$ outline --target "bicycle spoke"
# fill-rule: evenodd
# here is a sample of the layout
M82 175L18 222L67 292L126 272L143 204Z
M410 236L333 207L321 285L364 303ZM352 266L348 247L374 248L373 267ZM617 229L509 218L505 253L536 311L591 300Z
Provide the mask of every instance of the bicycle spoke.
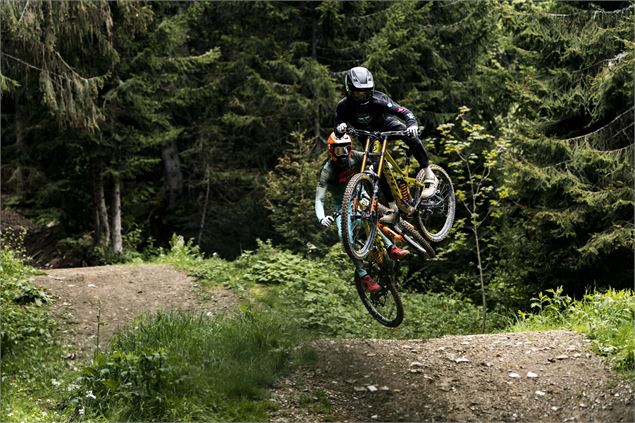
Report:
M376 232L376 212L373 211L371 206L372 202L369 193L373 191L373 179L367 175L363 174L356 174L349 182L345 191L342 203L343 224L342 231L344 248L351 258L359 260L364 259L368 254L374 242L374 236Z

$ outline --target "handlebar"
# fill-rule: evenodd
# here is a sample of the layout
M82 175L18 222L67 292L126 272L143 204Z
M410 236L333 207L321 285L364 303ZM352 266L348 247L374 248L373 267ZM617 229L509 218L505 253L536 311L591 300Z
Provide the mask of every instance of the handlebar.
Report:
M368 136L374 139L382 139L389 136L397 136L402 137L407 135L405 131L368 131L352 128L347 128L346 131L347 134L366 136Z

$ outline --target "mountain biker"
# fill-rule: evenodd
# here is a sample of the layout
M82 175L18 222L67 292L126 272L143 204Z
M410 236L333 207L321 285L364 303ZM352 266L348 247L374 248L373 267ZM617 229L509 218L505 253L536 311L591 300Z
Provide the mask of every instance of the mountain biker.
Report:
M403 138L409 148L410 152L425 171L421 198L428 198L434 194L438 181L430 168L428 156L418 135L418 123L412 112L396 103L385 94L375 90L374 80L370 71L363 67L353 67L347 71L345 78L346 97L338 103L335 113L335 134L338 138L345 133L349 125L355 128L370 131L407 131L407 136ZM398 216L398 210L392 193L384 177L380 181L381 189L389 205L389 212L379 220L383 223L394 223Z
M348 134L344 134L340 137L336 137L332 132L328 140L328 150L329 158L324 164L321 170L315 196L315 210L318 220L322 226L328 227L335 221L337 225L339 239L342 240L341 216L339 214L335 220L331 215L325 215L324 200L327 189L331 194L336 212L340 211L343 195L347 184L351 177L360 171L363 153L358 151L353 151L351 138ZM367 290L372 293L381 290L381 286L375 282L365 269L362 260L353 260L357 275ZM401 249L392 243L390 239L380 233L387 247L391 257L398 260L408 255L409 251Z

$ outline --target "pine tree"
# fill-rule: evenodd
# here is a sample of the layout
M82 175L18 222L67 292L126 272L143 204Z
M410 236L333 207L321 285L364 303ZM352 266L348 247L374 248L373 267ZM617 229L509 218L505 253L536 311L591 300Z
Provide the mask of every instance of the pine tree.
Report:
M512 37L508 51L516 57L512 69L517 79L512 87L519 103L510 117L510 140L514 147L509 163L508 174L516 195L507 217L508 227L501 235L509 267L519 283L529 284L537 289L553 288L563 284L568 291L580 294L589 286L631 286L633 274L633 84L632 80L633 58L633 5L624 4L622 9L608 10L603 8L606 4L545 3L508 11Z
M28 89L53 112L61 126L95 129L104 116L96 102L99 90L103 85L107 71L116 58L116 53L112 46L112 21L110 5L107 1L81 1L10 1L0 3L0 19L2 23L2 41L0 87L1 92L18 92ZM15 98L26 98L18 93Z
M365 62L374 73L377 85L394 99L414 112L427 135L436 135L436 128L452 119L459 108L465 106L470 108L474 117L489 126L494 125L495 116L506 111L509 100L499 88L501 76L490 64L498 34L496 23L498 16L497 2L488 1L452 2L426 2L404 1L392 3L386 14L385 23L369 42L369 51Z

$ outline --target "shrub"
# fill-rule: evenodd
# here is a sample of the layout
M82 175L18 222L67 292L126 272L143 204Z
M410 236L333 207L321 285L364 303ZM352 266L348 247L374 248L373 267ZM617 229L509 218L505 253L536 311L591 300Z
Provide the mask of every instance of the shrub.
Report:
M574 300L566 295L562 295L562 286L539 294L538 298L533 298L532 308L536 310L535 314L519 312L520 320L514 325L513 330L537 330L559 328L564 328L587 334L593 341L595 351L606 356L613 367L623 370L632 370L635 365L635 297L632 290L618 290L609 289L604 292L594 292L586 294L581 300Z
M23 253L21 249L13 250L5 246L0 251L0 344L2 359L2 379L0 383L2 391L2 400L0 404L0 421L59 421L62 417L54 410L44 410L40 408L39 398L55 398L60 395L51 384L52 379L58 384L64 370L59 346L55 342L53 336L55 324L48 316L44 305L52 299L47 294L30 283L29 279L36 271L23 263Z
M190 269L200 264L202 260L202 256L198 247L195 245L192 239L186 241L182 235L173 234L170 243L170 249L166 251L161 248L158 249L157 257L151 260L153 262L170 264L180 269Z
M29 277L35 273L34 269L24 265L22 259L16 256L15 251L3 247L0 251L0 310L0 334L2 338L2 351L5 356L14 354L19 351L37 347L51 342L54 325L41 307L45 303L51 299L43 290L38 289L29 282Z
M405 291L401 292L406 314L405 322L398 329L388 329L371 319L359 298L353 283L354 273L353 265L339 244L334 245L323 259L309 259L278 248L267 242L260 242L258 250L244 253L236 262L228 265L215 261L215 266L204 274L218 284L220 275L236 284L260 284L268 286L268 294L260 299L277 311L298 322L302 327L326 336L342 337L423 338L448 334L461 334L478 332L480 328L480 309L470 301L453 296ZM490 311L488 320L489 330L502 327L507 321L500 315Z

